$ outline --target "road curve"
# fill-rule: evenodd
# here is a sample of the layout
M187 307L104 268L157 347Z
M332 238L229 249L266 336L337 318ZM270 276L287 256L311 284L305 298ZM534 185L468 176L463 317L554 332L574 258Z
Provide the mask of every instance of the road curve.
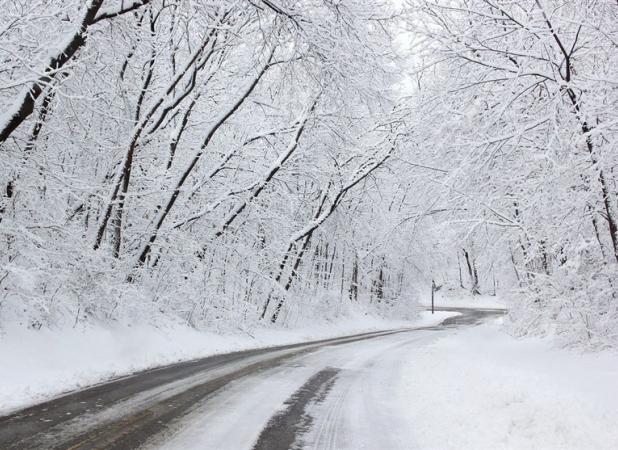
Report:
M504 314L503 310L487 309L445 308L462 314L445 320L438 326L384 331L264 349L259 349L212 356L141 372L63 396L0 418L0 449L133 449L148 443L155 437L165 433L168 428L231 383L249 376L275 367L328 346L338 346L395 334L434 330L478 324L488 317ZM304 408L317 397L325 395L337 376L337 369L325 368L312 375L297 392L284 403L285 408L274 415L260 435L254 448L274 450L289 448L299 432L306 428Z

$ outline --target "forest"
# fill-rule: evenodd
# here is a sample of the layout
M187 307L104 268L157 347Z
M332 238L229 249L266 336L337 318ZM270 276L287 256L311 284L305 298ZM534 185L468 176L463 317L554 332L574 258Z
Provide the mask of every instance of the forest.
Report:
M171 322L200 330L224 331L236 328L285 327L361 313L398 318L414 316L435 282L441 296L502 297L510 309L504 326L514 335L556 334L565 345L600 349L618 346L618 75L618 2L612 0L7 0L0 0L0 330L85 328L113 323L159 325Z

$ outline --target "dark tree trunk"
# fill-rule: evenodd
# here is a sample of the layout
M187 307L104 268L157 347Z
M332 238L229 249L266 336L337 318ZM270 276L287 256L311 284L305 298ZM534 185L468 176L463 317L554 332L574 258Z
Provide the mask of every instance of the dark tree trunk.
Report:
M25 164L34 147L49 113L51 109L51 103L55 95L55 91L51 85L45 95L37 118L31 132L30 137L24 149L22 164ZM17 188L19 173L18 171L8 180L5 190L5 195L8 203L17 193ZM1 222L5 212L5 207L0 205L0 222ZM40 169L38 174L41 174Z
M358 300L358 257L355 253L352 263L352 270L350 286L350 300L354 301Z
M462 249L466 262L471 283L471 288L470 290L473 295L480 295L478 276L477 270L474 262L472 258L466 250L467 249Z
M606 179L605 173L598 160L591 134L594 127L590 126L580 108L580 98L570 85L573 71L572 62L572 55L575 48L575 44L572 45L570 51L568 51L538 0L535 2L541 11L546 24L558 46L564 58L564 75L560 71L560 75L566 84L565 89L567 95L573 107L576 116L580 123L582 133L586 139L586 146L592 163L597 170L598 179L607 222L609 235L612 243L614 259L618 262L618 223L612 203L611 191Z
M6 141L17 127L23 123L32 113L37 99L43 93L45 89L53 80L58 70L62 69L73 57L76 53L86 42L86 32L89 26L93 23L98 12L104 0L93 0L87 8L78 27L71 38L57 54L53 56L43 71L43 75L33 82L28 91L21 95L21 98L15 101L11 107L14 113L7 122L0 130L0 143Z

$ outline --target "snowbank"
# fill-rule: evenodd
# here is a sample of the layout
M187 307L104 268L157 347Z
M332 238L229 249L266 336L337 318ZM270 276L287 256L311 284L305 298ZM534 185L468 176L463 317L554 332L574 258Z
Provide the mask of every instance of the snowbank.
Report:
M414 436L419 448L460 449L540 449L551 450L618 449L618 354L607 352L584 354L556 349L548 339L517 339L500 332L497 323L492 326L484 326L460 330L456 333L412 352L402 371L400 391L401 409L408 411L407 423L413 424Z
M12 330L0 339L0 358L2 365L0 372L0 414L31 404L39 402L68 391L77 389L145 369L215 354L253 348L273 346L352 334L369 331L424 326L438 323L455 313L438 311L434 316L424 311L416 321L401 321L387 320L361 314L334 322L309 325L294 329L260 329L223 335L179 326L160 329L145 325L140 327L92 328L84 331L68 329L61 332L48 330L30 331L20 329Z

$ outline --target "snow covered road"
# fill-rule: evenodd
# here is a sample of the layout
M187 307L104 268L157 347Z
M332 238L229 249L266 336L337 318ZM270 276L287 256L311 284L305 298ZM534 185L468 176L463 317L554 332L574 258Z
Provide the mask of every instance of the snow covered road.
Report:
M262 372L279 366L290 359L319 349L324 346L339 345L376 338L387 334L407 332L407 329L382 332L372 332L346 337L217 355L141 372L59 397L0 418L0 448L117 448L122 449L135 448L145 443L196 407L209 403L214 394L219 394L235 380L257 376Z
M520 341L503 334L494 324L498 311L460 310L464 314L447 319L444 324L409 331L374 333L317 343L227 354L147 372L65 397L0 420L0 448L113 448L255 450L304 449L529 449L618 449L618 438L613 426L618 418L618 391L614 384L618 371L615 360L562 352L548 348L548 344L530 340ZM468 326L484 321L483 326Z
M618 448L618 413L617 360L612 354L582 355L554 349L550 342L531 339L517 340L501 332L495 318L488 317L482 326L470 327L462 326L476 320L465 313L446 322L454 326L391 335L341 346L329 346L288 361L280 366L232 383L226 390L185 418L182 423L151 444L151 449L253 449L257 450L316 449L322 450L473 449L609 450Z
M400 408L393 408L392 400L400 397L398 392L401 362L405 360L412 347L425 345L447 331L424 330L411 333L401 333L335 347L324 347L310 354L295 358L278 367L235 382L224 392L186 418L177 434L171 433L162 444L152 446L167 449L241 449L278 450L294 448L347 449L389 449L410 448L409 427L400 422ZM405 430L405 434L387 432L392 429ZM380 405L389 405L383 411Z

